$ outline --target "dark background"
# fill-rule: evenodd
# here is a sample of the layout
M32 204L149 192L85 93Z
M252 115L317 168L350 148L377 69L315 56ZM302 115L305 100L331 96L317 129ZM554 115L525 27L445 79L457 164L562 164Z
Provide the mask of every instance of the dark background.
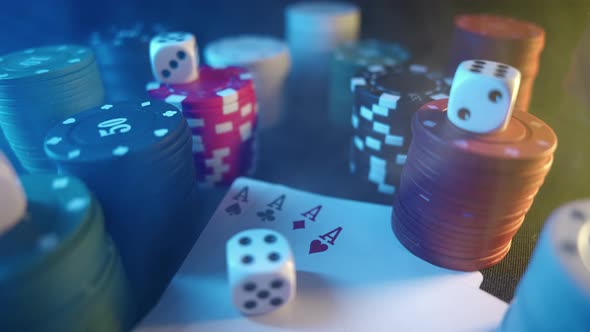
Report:
M590 196L590 153L588 146L590 127L590 112L564 88L564 79L569 71L572 55L580 37L590 22L590 0L490 1L469 0L459 1L369 1L357 1L362 11L362 36L398 42L408 47L419 61L444 67L452 28L452 18L456 13L483 12L509 15L537 23L546 29L546 45L530 111L552 126L560 138L554 166L523 226L515 238L512 249L506 259L498 265L484 271L483 289L507 301L511 299L515 287L525 268L544 220L555 207L569 200ZM211 40L230 35L253 33L284 37L284 6L295 1L268 0L250 1L239 0L191 1L130 1L104 0L99 2L64 0L21 2L7 0L3 3L0 15L0 54L15 50L43 45L68 42L86 43L89 32L113 25L138 21L163 23L171 28L195 33L201 49ZM361 182L349 177L347 155L349 136L346 130L326 129L324 101L318 100L315 107L301 109L296 98L287 98L285 109L287 120L278 128L262 132L260 136L260 161L255 177L327 195L388 204L390 199L376 195ZM224 193L224 188L202 193L203 219L208 217Z

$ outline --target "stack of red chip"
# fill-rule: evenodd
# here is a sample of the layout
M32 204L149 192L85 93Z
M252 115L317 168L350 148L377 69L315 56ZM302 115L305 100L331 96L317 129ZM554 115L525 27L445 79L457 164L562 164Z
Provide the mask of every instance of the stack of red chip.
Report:
M514 111L507 129L499 133L483 135L471 133L455 127L448 119L446 113L446 103L439 100L423 106L415 115L412 121L413 138L402 174L400 187L394 202L392 221L393 229L398 239L406 248L417 256L429 262L446 268L465 271L475 271L494 265L503 259L510 248L512 239L522 223L551 166L557 143L556 135L549 126L529 113Z
M515 106L515 110L527 112L532 94L534 82L539 69L540 57L545 41L545 33L542 27L529 22L518 20L513 18L491 15L472 15L462 15L455 17L454 24L455 28L451 48L450 61L448 71L453 74L459 63L465 60L476 59L485 59L505 63L520 70L522 78Z
M185 84L167 84L155 82L147 84L147 91L152 98L162 100L179 108L182 112L191 128L193 140L193 158L197 172L197 179L201 187L208 187L231 184L235 178L252 173L256 162L256 139L255 135L257 124L257 105L252 78L248 70L240 67L229 67L217 69L208 67L201 67L199 71L199 80Z

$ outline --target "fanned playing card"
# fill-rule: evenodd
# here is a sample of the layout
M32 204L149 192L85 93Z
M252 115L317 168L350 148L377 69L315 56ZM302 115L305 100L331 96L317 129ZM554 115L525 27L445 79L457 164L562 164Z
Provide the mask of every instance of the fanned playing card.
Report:
M412 255L398 242L391 229L391 207L327 197L246 178L239 178L233 184L159 303L138 327L136 331L224 331L373 331L491 331L498 326L507 308L507 304L479 289L483 277L480 272L456 272L429 264ZM229 285L226 278L225 243L233 234L244 229L270 227L286 236L293 249L297 273L297 293L294 301L274 312L264 316L244 317L231 304Z

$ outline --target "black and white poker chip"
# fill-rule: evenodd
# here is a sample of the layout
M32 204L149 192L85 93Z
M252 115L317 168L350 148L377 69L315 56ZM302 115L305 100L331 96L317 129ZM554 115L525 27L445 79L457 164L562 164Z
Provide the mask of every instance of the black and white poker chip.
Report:
M442 76L439 72L430 70L427 66L415 64L410 64L395 67L378 65L366 67L357 73L351 80L351 90L354 96L353 108L351 122L353 133L351 152L351 172L365 176L372 183L397 186L412 137L411 128L411 120L415 112L424 104L433 100L448 98L448 93L450 89L450 81ZM373 160L372 164L366 160ZM393 189L387 192L394 193Z

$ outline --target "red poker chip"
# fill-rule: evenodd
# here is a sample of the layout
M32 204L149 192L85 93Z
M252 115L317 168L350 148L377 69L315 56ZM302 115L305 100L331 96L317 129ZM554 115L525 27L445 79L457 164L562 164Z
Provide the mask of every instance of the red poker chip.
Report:
M454 21L455 28L450 48L451 52L449 59L448 74L454 73L458 65L464 60L479 59L485 59L498 62L505 63L518 69L523 75L516 102L516 109L526 112L529 106L533 88L533 83L540 66L540 56L545 44L545 32L543 28L533 23L509 17L483 14L466 14L457 16Z
M193 82L185 84L167 84L156 82L149 83L146 87L148 94L153 98L165 101L180 108L191 108L196 109L207 108L226 105L247 98L253 98L254 94L254 88L251 74L248 70L240 67L213 68L204 66L199 68L199 78Z
M530 160L547 158L553 154L557 146L557 138L552 128L533 115L523 112L514 112L506 130L497 133L485 135L471 133L458 128L449 121L445 112L426 110L417 112L412 122L413 136L425 135L448 150L456 152L460 155L468 155L481 157L489 159L514 160Z
M472 257L466 257L458 255L455 256L447 254L440 248L429 248L428 243L423 241L415 234L406 228L404 223L397 220L404 220L405 216L399 216L397 210L394 205L394 212L392 218L392 228L399 242L411 252L415 255L435 265L456 270L465 271L475 271L490 267L496 264L504 258L510 249L511 241L507 245L494 252L483 251L483 253L479 253L475 250L470 252ZM433 243L433 247L437 246Z
M408 250L428 262L451 269L471 271L491 266L503 259L509 250L513 237L521 226L525 216L551 167L557 140L551 128L532 115L519 112L514 115L505 132L489 135L478 135L461 130L447 120L445 100L420 107L412 121L413 138L401 176L400 186L393 203L392 225L395 235Z
M516 40L525 42L544 43L545 34L544 29L535 24L509 17L485 14L468 14L457 16L454 21L455 26L467 31L490 38L499 39Z

